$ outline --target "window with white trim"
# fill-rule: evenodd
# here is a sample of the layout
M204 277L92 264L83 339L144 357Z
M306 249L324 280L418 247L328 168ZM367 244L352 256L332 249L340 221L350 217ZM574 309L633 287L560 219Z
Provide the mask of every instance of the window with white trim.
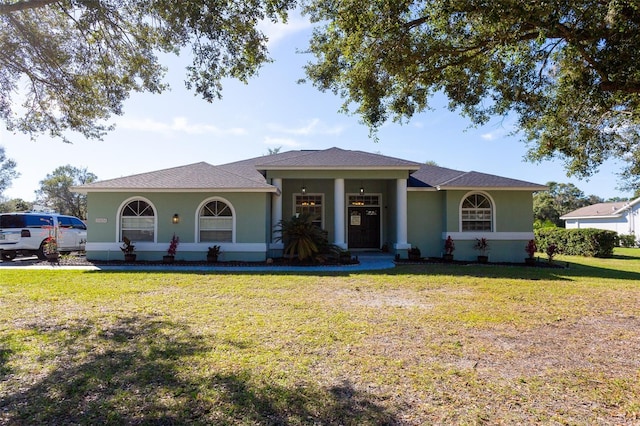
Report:
M199 213L199 242L233 242L233 210L226 202L219 200L212 200L203 206Z
M295 195L295 214L309 214L312 218L312 222L321 229L323 228L323 194L307 194L303 195Z
M140 199L128 202L122 210L120 219L121 221L121 242L125 236L130 240L136 242L146 241L147 242L153 242L155 229L156 219L154 211L151 205L145 201Z
M474 193L466 197L462 203L461 208L461 224L463 232L468 231L492 231L493 227L492 223L493 217L493 212L491 203L488 197L478 193Z

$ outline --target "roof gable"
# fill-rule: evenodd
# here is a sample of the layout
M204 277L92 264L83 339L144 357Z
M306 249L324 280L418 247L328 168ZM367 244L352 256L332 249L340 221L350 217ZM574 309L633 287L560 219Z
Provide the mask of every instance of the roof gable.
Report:
M347 150L334 147L324 150L294 151L282 154L262 157L255 164L258 169L265 170L304 169L338 169L342 170L365 169L382 169L405 170L414 171L419 169L420 164L414 162L387 156L359 151Z
M82 192L117 191L128 190L168 191L203 190L238 190L275 191L276 189L263 180L252 179L225 169L202 162L124 177L100 181L75 188Z
M525 190L536 191L548 189L546 186L520 180L503 177L474 171L466 172L430 165L424 164L418 171L412 174L409 183L409 187L422 188L434 188L440 190L454 190L458 189L463 190L475 189L514 190Z
M636 205L640 204L640 198L630 201L621 201L615 202L597 203L592 205L579 208L560 217L560 219L579 219L594 218L617 217L621 216L625 210L630 208L634 210Z

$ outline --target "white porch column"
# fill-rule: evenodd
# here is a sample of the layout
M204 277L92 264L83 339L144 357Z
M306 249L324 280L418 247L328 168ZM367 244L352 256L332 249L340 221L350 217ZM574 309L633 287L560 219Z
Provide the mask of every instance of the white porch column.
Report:
M341 248L346 249L347 245L345 242L345 184L344 179L334 179L334 239L333 244Z
M282 248L282 243L274 243L275 236L274 231L277 225L282 219L282 178L272 178L272 185L276 187L279 190L277 192L272 194L271 213L272 220L271 245L269 245L273 248Z
M396 210L397 214L396 221L396 227L397 231L395 249L407 249L411 248L407 241L407 227L408 229L407 220L407 179L396 179Z

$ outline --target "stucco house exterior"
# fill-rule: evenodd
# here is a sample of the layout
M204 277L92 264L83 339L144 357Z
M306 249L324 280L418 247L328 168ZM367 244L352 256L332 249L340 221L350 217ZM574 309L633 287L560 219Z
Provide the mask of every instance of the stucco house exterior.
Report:
M637 240L640 235L640 197L632 201L627 201L600 203L580 208L564 215L560 217L565 223L566 229L592 228L615 231L620 235L634 235Z
M88 194L88 225L87 258L98 260L122 259L121 247L123 235L135 243L138 260L159 260L166 251L173 234L181 238L176 259L205 260L208 246L221 245L221 260L241 260L258 261L282 255L283 247L274 231L279 221L306 212L313 214L317 225L327 231L330 242L350 251L387 249L405 258L411 246L419 248L424 257L441 257L446 236L451 236L456 244L455 259L475 259L478 254L473 248L476 238L486 237L490 243L490 261L523 262L526 242L533 238L532 193L547 188L538 184L476 172L466 172L365 152L332 148L323 150L290 151L216 166L204 162L97 182L73 188L78 192Z

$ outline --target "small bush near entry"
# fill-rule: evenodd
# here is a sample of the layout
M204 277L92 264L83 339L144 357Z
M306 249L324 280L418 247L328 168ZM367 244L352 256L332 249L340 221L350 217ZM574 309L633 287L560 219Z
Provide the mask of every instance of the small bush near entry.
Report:
M611 257L618 238L617 233L613 231L594 229L576 229L554 228L535 229L536 242L538 240L538 251L545 252L550 244L555 244L557 248L557 253L561 254L592 257Z

